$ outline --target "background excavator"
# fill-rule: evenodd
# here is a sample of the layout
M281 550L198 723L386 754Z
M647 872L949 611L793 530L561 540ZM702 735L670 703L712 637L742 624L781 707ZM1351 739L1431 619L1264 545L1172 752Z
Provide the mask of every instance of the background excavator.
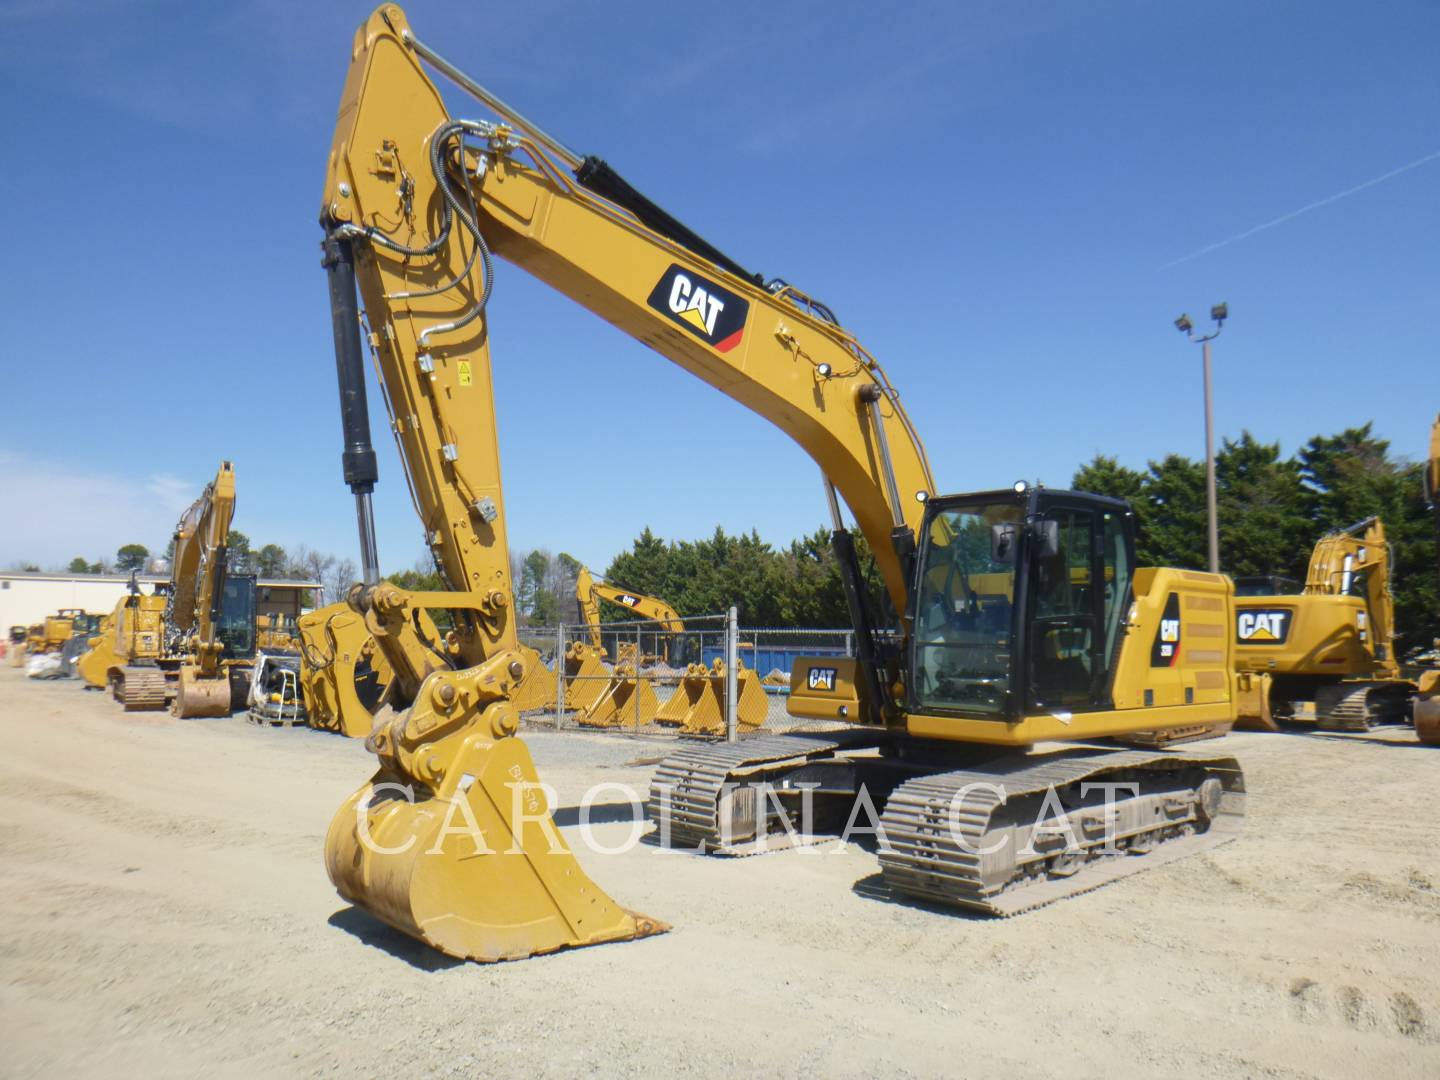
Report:
M129 593L113 610L108 631L98 637L76 666L83 679L93 687L109 686L128 711L161 709L173 699L173 712L180 717L226 715L245 701L256 645L255 577L227 573L226 543L235 505L235 478L232 464L226 461L201 496L184 512L173 534L174 548L167 587L151 595L142 594L133 577Z
M664 659L672 664L685 643L677 636L684 631L684 623L669 604L658 598L617 588L597 579L582 565L576 573L575 594L579 620L587 628L587 640L573 640L566 648L563 661L566 684L565 706L579 713L579 722L587 726L614 727L628 718L640 727L652 721L660 705L648 683L636 682L640 665ZM666 644L663 657L643 651L643 631L635 639L617 641L613 664L603 641L600 602L604 599L655 623L650 636L652 644Z
M1415 729L1419 740L1431 745L1440 745L1440 640L1436 640L1426 668L1420 673L1413 713ZM1440 584L1440 414L1437 415L1430 432L1429 448L1424 473L1424 485L1427 502L1432 512L1435 527L1437 584Z
M81 609L60 609L53 615L47 616L43 622L28 628L25 643L25 652L30 655L61 651L73 636L90 637L103 620L104 615L88 613Z
M731 691L725 662L718 658L710 667L700 662L686 663L687 650L699 651L699 642L686 638L684 622L666 601L595 580L588 570L581 566L576 579L576 597L581 619L587 627L589 640L573 642L566 650L567 707L578 710L577 723L589 727L642 727L653 723L676 728L684 735L722 735L726 729L726 694ZM741 664L736 669L737 723L740 731L752 732L765 722L769 703L758 675ZM637 625L633 639L624 630L616 632L614 661L607 665L608 650L604 647L600 605L602 599L633 612L654 624L648 631ZM663 662L672 669L685 665L670 696L661 703L650 678L645 678L641 668Z
M326 837L326 869L342 896L389 924L452 955L493 961L654 934L664 925L620 907L581 870L556 830L519 727L513 692L531 673L517 638L491 383L492 254L501 256L777 425L819 464L856 640L855 659L799 661L792 676L791 711L843 722L826 735L758 738L679 750L656 769L649 808L670 843L740 854L779 829L769 798L793 811L812 795L817 816L839 815L871 798L883 805L880 868L894 893L995 914L1020 911L1225 842L1240 829L1245 789L1238 762L1226 755L1075 745L1104 737L1232 720L1232 586L1222 575L1134 566L1133 516L1118 499L1031 487L939 496L921 443L883 369L824 305L784 282L751 274L633 189L604 162L572 153L414 37L399 7L385 4L357 32L328 164L322 213L344 437L343 472L356 500L365 583L355 600L396 672L395 712L382 714L367 741L378 770L335 814ZM446 588L411 592L380 581L370 501L378 473L369 434L357 289L402 461ZM398 633L421 609L452 612L455 646L444 666L407 655ZM882 622L867 600L841 498L867 538L897 617ZM478 99L497 120L452 120L424 63ZM1050 739L1072 744L1044 753L1026 751ZM1073 829L1070 844L1053 834L1062 817Z
M1284 721L1314 722L1324 729L1363 731L1378 723L1408 723L1416 684L1402 677L1394 649L1395 612L1391 589L1391 553L1382 522L1373 517L1322 536L1313 550L1302 592L1237 596L1235 603L1235 659L1241 676L1238 709L1240 725L1275 730Z

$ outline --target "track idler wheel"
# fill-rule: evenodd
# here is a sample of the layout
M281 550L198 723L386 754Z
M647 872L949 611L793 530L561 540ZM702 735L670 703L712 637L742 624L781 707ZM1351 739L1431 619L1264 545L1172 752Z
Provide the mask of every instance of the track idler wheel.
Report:
M620 907L587 876L557 831L526 745L515 737L491 739L479 731L466 739L432 789L381 771L346 802L331 822L326 839L326 869L341 896L389 925L449 955L484 962L519 959L567 948L647 937L670 929L667 925Z

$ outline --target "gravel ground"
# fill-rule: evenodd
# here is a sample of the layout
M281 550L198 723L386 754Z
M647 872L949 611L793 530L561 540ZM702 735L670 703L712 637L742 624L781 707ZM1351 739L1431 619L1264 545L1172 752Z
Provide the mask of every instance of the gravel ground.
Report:
M359 743L306 730L258 729L241 718L208 721L125 714L107 698L69 683L36 683L0 666L0 732L11 749L0 801L0 1073L6 1076L509 1075L541 1077L732 1073L931 1076L1440 1076L1440 754L1399 731L1369 736L1232 735L1225 745L1245 762L1251 794L1247 832L1235 844L1003 922L895 903L877 887L875 856L853 845L727 861L658 853L644 844L619 857L579 853L589 873L621 903L674 924L662 937L492 967L451 961L378 924L338 899L324 873L321 842L332 812L369 773L371 759ZM607 735L527 733L541 775L569 806L598 778L646 788L651 760L672 743ZM614 844L630 826L615 822L596 831Z

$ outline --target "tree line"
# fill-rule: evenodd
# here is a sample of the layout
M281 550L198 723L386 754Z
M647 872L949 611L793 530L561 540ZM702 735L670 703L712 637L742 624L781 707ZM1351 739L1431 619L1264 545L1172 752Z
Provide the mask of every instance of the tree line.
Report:
M1312 546L1324 533L1379 516L1392 546L1398 649L1402 658L1426 651L1440 634L1440 585L1437 581L1437 526L1425 500L1421 466L1396 457L1368 424L1329 436L1314 436L1292 456L1282 456L1278 443L1261 443L1247 431L1235 440L1224 440L1216 459L1221 567L1230 576L1281 575L1303 583ZM719 527L709 539L667 542L647 528L604 569L603 577L614 585L663 598L683 617L719 613L735 605L743 626L845 627L849 617L827 530L822 529L778 548L753 533L732 536ZM1205 463L1173 453L1137 471L1101 454L1074 472L1071 488L1127 499L1137 516L1137 564L1204 570L1208 564ZM574 620L572 557L535 550L517 558L515 575L518 609L535 624ZM877 604L884 601L862 538L856 536L862 567L870 567L868 584ZM623 619L630 613L606 606L605 617Z
M1440 633L1440 584L1437 580L1437 523L1426 503L1421 466L1392 456L1388 441L1376 438L1369 423L1331 436L1315 436L1290 457L1282 457L1278 443L1262 443L1245 431L1238 440L1225 439L1215 457L1221 570L1232 577L1277 574L1304 582L1312 545L1327 532L1348 527L1376 515L1382 520L1392 551L1392 588L1396 604L1397 652L1403 657L1427 651ZM1122 466L1112 457L1098 455L1074 473L1072 488L1128 499L1136 515L1138 564L1203 569L1208 565L1205 463L1172 454L1138 471Z
M318 581L322 587L319 605L340 601L358 575L353 560L313 550L303 544L288 550L279 544L269 543L256 547L245 533L232 529L227 536L227 568L236 573L255 573L260 579ZM128 543L118 549L113 560L99 558L92 562L78 555L68 563L67 571L74 574L94 574L146 572L153 563L151 550L141 543ZM174 557L174 543L172 538L162 555L166 561Z
M1245 431L1237 440L1224 439L1216 458L1221 567L1231 577L1275 574L1303 581L1311 549L1322 534L1379 515L1391 540L1399 651L1403 657L1425 651L1440 634L1436 525L1424 499L1421 466L1394 456L1368 424L1328 436L1317 435L1289 457ZM602 576L614 585L665 599L683 617L718 614L735 605L743 626L808 628L849 626L849 615L826 529L776 548L753 531L735 536L718 527L708 539L665 541L647 528L605 567ZM1138 564L1203 570L1207 565L1205 463L1173 453L1138 470L1121 465L1113 456L1097 455L1074 472L1071 488L1128 499L1136 515ZM578 621L573 586L581 564L572 556L540 548L511 554L516 607L524 623L536 627ZM253 547L245 533L230 532L230 566L267 578L320 580L325 604L341 600L357 576L354 562L300 546L289 551L276 543ZM147 566L151 552L139 543L120 547L113 562L72 559L71 573L127 572ZM413 589L441 589L440 576L424 564L387 576L394 584ZM862 536L855 537L876 603L885 602ZM625 619L634 613L602 603L602 618Z

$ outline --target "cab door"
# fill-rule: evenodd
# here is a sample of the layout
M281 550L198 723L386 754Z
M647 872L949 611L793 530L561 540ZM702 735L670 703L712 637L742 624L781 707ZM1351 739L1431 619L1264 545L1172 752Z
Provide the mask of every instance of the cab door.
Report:
M1111 707L1112 669L1129 604L1133 557L1126 512L1119 503L1060 498L1046 501L1037 508L1041 522L1048 522L1059 540L1052 551L1042 544L1033 553L1029 569L1027 705L1030 709L1056 711L1085 711Z

